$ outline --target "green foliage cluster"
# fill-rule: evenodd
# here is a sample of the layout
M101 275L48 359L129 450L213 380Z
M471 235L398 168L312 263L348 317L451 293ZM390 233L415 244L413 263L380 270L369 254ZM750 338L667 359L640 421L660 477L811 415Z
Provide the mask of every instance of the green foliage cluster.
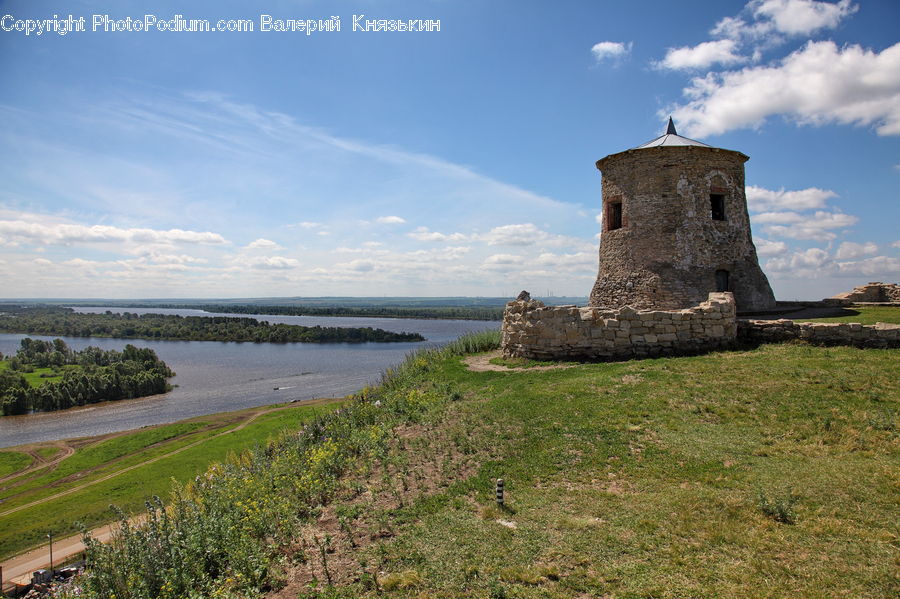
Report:
M80 351L73 351L59 338L51 342L24 338L16 355L5 361L5 367L0 370L0 414L7 415L25 414L31 411L52 411L104 401L128 399L166 392L170 388L166 380L175 375L152 349L126 345L123 351L105 350L92 346ZM38 385L31 384L25 374L36 368L51 368L62 376Z
M417 333L396 333L369 327L348 328L342 327L310 327L282 324L274 324L250 318L182 316L174 315L148 314L139 315L132 313L115 314L109 311L103 314L76 313L70 308L40 306L36 307L5 307L0 316L0 332L83 337L102 337L171 340L253 342L258 343L319 342L398 342L423 341L424 337Z
M493 332L438 349L422 350L385 374L379 387L363 389L348 406L316 418L298 431L293 431L214 466L188 484L175 488L172 501L165 507L157 498L147 503L149 513L146 523L135 527L122 515L122 531L115 543L103 544L87 537L87 556L92 567L80 582L80 597L91 599L139 599L241 595L266 590L271 583L283 548L290 545L299 524L315 515L318 507L327 502L336 490L339 477L352 463L386 453L395 426L418 421L427 411L459 397L452 389L431 383L428 376L439 360L460 352L463 347L497 347L500 334Z

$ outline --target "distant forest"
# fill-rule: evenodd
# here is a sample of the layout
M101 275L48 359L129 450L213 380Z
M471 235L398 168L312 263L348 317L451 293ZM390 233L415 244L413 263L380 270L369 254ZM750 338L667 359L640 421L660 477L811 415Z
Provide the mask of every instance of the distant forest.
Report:
M80 314L67 307L0 305L0 332L87 337L137 338L155 340L228 341L262 343L389 342L413 342L424 341L424 337L417 333L396 333L374 328L314 327L269 323L251 318L211 317L124 313Z
M263 315L318 316L440 319L479 320L489 321L502 319L503 307L487 306L324 306L298 305L294 306L262 305L200 304L149 304L147 305L129 305L128 307L187 309L203 310L209 312Z
M166 380L175 375L163 361L159 360L153 350L127 345L122 352L91 347L74 352L60 339L48 341L25 338L15 356L0 361L0 413L7 415L27 414L31 411L54 411L103 401L127 399L163 393L171 389Z

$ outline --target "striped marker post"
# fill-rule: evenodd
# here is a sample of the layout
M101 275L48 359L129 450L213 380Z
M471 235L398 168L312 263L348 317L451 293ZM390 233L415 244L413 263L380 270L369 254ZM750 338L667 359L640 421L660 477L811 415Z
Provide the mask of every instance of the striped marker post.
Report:
M504 504L504 481L501 477L501 479L497 479L496 484L496 501L498 505L502 507Z

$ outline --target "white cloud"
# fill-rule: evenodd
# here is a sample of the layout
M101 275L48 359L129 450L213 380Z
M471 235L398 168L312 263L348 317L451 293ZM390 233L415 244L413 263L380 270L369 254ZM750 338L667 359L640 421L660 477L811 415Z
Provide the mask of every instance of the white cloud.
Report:
M827 200L838 196L832 190L825 190L813 187L800 190L786 191L782 188L778 190L770 190L760 187L751 185L746 187L746 197L750 211L769 210L806 210L820 208L824 208Z
M296 259L279 256L255 256L253 257L244 257L234 260L235 264L249 267L253 269L274 270L286 270L295 268L299 266L300 262Z
M803 279L821 279L825 277L876 277L885 278L900 273L900 259L886 256L875 256L859 260L842 260L836 256L832 257L824 250L820 248L811 248L804 251L794 251L792 255L781 258L773 258L766 263L766 270L778 274Z
M182 254L181 255L165 254L161 254L153 252L148 255L145 259L155 264L203 264L208 262L208 260L204 258L200 258Z
M44 266L52 265L53 264L50 260L43 258L37 258L32 261L32 262L37 265Z
M370 272L375 270L376 265L374 261L365 259L359 259L357 260L353 260L349 262L336 264L335 266L339 269L362 273L363 272Z
M314 229L323 227L325 225L322 223L310 221L304 221L289 226L294 227L298 227L308 229Z
M893 275L900 274L900 259L894 257L882 256L877 256L857 261L840 262L836 263L838 276L859 276L863 275L871 277L874 276L888 278L883 275Z
M576 272L580 271L595 272L598 264L598 255L593 252L578 252L570 254L557 254L546 252L541 254L530 263L536 266L548 268L555 272Z
M754 224L793 224L802 222L805 218L804 216L796 212L765 212L763 213L755 214L751 217Z
M876 254L878 251L878 247L875 243L869 242L861 244L852 242L842 242L835 253L835 258L840 260L853 259L859 258L866 255Z
M787 243L780 241L773 241L758 237L754 237L753 241L756 247L758 255L763 257L778 256L783 255L787 250Z
M772 24L767 22L762 23L758 22L750 23L738 17L725 17L718 22L710 32L714 36L735 40L750 39L756 39L772 32Z
M421 241L455 242L467 240L467 236L461 233L446 234L434 231L430 231L428 227L421 226L406 235L409 237Z
M775 30L790 35L808 35L820 29L837 27L841 20L857 11L858 7L849 0L840 0L837 4L812 0L757 0L747 4L755 17L770 20Z
M525 223L521 224L513 224L494 227L487 233L478 237L490 246L527 246L536 245L552 247L567 247L583 251L590 251L595 248L594 244L580 238L558 235L554 235L542 230L532 223Z
M808 36L821 29L835 28L846 17L856 12L857 7L848 0L842 0L836 4L811 0L751 0L746 6L744 12L749 20L739 17L726 17L720 20L710 32L714 36L735 40L756 42L761 40L764 46L772 46L783 42L785 37Z
M608 59L617 59L626 56L631 52L632 42L627 43L607 41L603 41L595 44L590 50L598 63Z
M535 244L546 233L539 230L533 223L526 223L524 224L513 224L496 227L490 230L491 231L482 237L490 245L526 246Z
M490 270L511 270L516 267L523 265L525 261L524 256L509 254L495 254L487 257L484 261L484 267Z
M714 64L728 65L742 62L746 59L736 53L738 43L730 38L712 41L704 42L692 47L669 48L663 60L656 63L656 67L675 70L684 69L705 69Z
M827 263L830 259L828 252L820 248L810 248L803 251L795 251L792 255L785 257L771 259L766 262L766 269L774 271L794 271L820 267Z
M898 241L894 241L891 245L892 248L900 248L900 240L896 240Z
M855 216L839 212L816 211L816 213L803 215L794 212L776 213L764 213L753 217L755 222L764 223L784 223L782 224L770 224L764 227L764 231L771 236L791 238L792 239L826 241L834 240L838 236L829 229L847 228L857 223L859 219Z
M276 242L263 238L259 238L246 246L247 249L283 249Z
M379 224L403 224L407 222L404 218L397 216L383 216L375 219L375 222Z
M126 229L105 225L95 225L91 226L65 223L47 224L22 220L1 220L0 225L0 233L16 241L49 245L69 245L74 244L127 242L169 244L183 243L188 244L223 244L227 242L219 233L188 231L179 229L161 230L142 228L132 228Z
M839 49L833 41L810 42L774 65L752 67L694 78L683 91L689 102L669 110L689 135L700 137L719 134L735 129L761 126L769 116L782 115L804 125L820 125L833 122L863 126L874 126L879 135L900 135L900 42L878 53L853 44Z

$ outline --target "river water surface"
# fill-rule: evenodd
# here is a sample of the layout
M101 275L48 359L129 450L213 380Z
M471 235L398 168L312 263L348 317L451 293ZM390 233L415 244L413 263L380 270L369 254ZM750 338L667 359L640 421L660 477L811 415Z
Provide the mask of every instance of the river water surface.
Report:
M104 403L62 411L0 418L0 447L36 442L97 435L175 421L196 416L297 400L347 395L378 381L383 370L401 362L407 354L420 348L443 344L465 333L499 328L499 323L482 321L252 315L259 320L308 326L370 327L399 332L418 332L428 340L418 343L310 343L268 344L192 341L163 341L62 337L70 348L79 349L92 345L107 349L121 349L127 344L152 348L177 374L169 383L178 386L169 393L145 398ZM77 308L78 312L119 312L248 317L244 315L208 313L198 310L101 308ZM51 339L55 337L17 334L0 334L0 353L13 355L24 337Z

